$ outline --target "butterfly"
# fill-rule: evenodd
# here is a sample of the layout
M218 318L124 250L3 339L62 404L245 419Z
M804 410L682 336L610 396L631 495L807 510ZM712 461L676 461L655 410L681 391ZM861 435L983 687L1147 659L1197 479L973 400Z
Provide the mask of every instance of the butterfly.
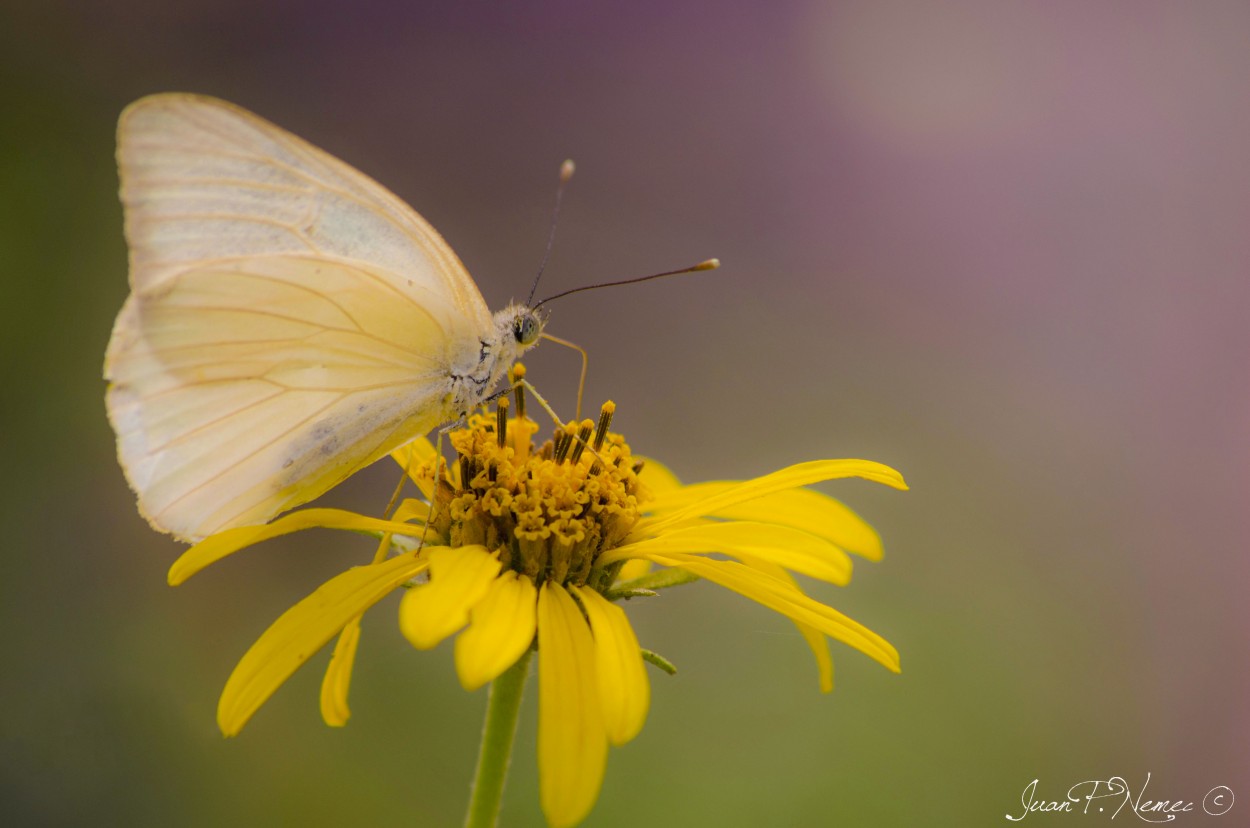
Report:
M231 103L191 94L158 94L131 103L119 118L117 152L132 290L115 321L105 360L106 404L124 474L138 497L139 510L155 528L191 542L231 527L261 523L316 497L355 472L442 423L456 419L487 399L513 361L542 337L544 319L522 303L492 315L466 269L441 236L412 208L367 176L286 131Z

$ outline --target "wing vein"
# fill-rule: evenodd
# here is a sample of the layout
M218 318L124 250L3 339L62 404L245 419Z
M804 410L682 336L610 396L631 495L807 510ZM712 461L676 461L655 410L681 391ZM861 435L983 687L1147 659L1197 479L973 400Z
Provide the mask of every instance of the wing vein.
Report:
M318 328L323 332L335 332L361 336L416 356L421 356L402 344L384 338L360 327L358 323L349 316L355 328L351 328L329 325L295 316L278 313L267 309L223 306L197 305L188 307L197 312L211 312L256 315ZM272 340L278 342L284 340Z
M220 471L195 485L162 507L153 517L158 518L163 515L180 502L213 482L220 477L232 471L233 466L227 466ZM340 403L346 395L342 395L337 399L333 400L305 417L271 439L267 440L266 445L270 446L285 438L327 410Z
M375 362L390 368L407 369L415 366L387 357L381 357L368 351L349 348L341 345L328 345L308 341L323 335L326 331L317 331L298 338L275 339L237 340L211 344L215 346L253 346L259 349L291 343L313 347L324 353L360 358L362 362ZM151 346L149 352L159 357L185 352L192 352L209 346L203 343L192 343L183 345ZM404 350L404 353L430 365L437 365L436 360ZM230 362L246 362L250 354L244 354Z
M172 176L151 175L148 179L148 185L195 185L207 191L212 187L243 189L283 193L290 193L311 196L315 195L315 190L305 187L295 186L242 178L203 176ZM212 192L197 193L194 197L202 197Z
M175 387L165 388L144 395L135 395L134 399L138 402L150 402L166 395L180 392L192 387L198 387L243 382L259 382L282 389L279 393L285 393L286 387L263 377L228 377L221 378L194 380L189 380ZM116 387L123 388L131 387L129 383L118 383Z
M268 396L227 412L213 419L203 423L168 440L159 446L150 449L145 453L149 456L165 451L171 447L175 446L200 432L231 419L236 416L244 413L250 409L268 402L281 396L288 392L278 389Z
M271 226L289 233L295 237L311 251L321 253L320 249L307 235L303 230L282 220L236 213L190 212L166 213L145 216L142 221L147 224L179 222L189 220L207 220L236 221Z
M141 142L133 142L129 145L135 148L162 149L198 155L217 155L222 157L257 162L261 165L279 168L310 183L323 191L333 194L378 215L377 207L382 207L381 215L393 226L421 249L436 256L443 272L454 271L453 265L440 245L431 243L431 231L425 229L407 215L409 208L395 196L367 176L340 162L345 169L374 183L374 199L366 201L349 190L345 190L308 170L271 155L256 154L238 150L238 141L233 137L224 135L218 130L205 128L204 123L192 117L186 119L235 149L231 151L217 148L193 151L179 145ZM326 172L327 158L317 157L325 153L310 146L301 146L304 142L288 132L266 136L303 160L314 170ZM381 199L383 194L390 196L385 200Z

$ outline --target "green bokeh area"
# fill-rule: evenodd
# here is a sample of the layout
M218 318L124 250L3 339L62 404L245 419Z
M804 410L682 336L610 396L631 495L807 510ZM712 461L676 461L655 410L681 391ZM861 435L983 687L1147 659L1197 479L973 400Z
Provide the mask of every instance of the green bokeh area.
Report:
M1175 824L1245 825L1250 793L1246 591L1250 441L1250 163L1250 12L1238 4L710 3L636 4L159 3L124 0L113 4L12 2L0 10L0 511L5 530L0 567L0 825L457 825L463 813L486 696L458 687L449 644L418 654L397 633L395 595L366 616L347 728L327 729L317 711L324 652L280 690L236 739L224 740L215 727L216 700L234 664L277 615L343 568L369 560L371 543L322 531L271 540L170 589L164 573L183 547L145 526L118 467L103 404L102 354L128 286L113 154L116 114L140 95L176 89L223 96L295 132L381 180L436 225L467 264L492 309L526 294L542 252L557 167L567 155L578 161L542 294L721 257L722 270L618 291L580 294L553 304L549 330L590 350L589 406L611 398L635 452L662 459L686 480L743 478L813 457L866 457L900 468L913 488L904 494L855 480L825 486L880 528L886 559L858 566L851 586L811 590L899 647L901 676L835 644L835 693L823 696L805 643L784 618L706 583L627 606L641 642L679 665L674 678L654 671L651 716L637 740L611 752L602 795L586 826L997 825L1020 813L1023 788L1037 778L1039 799L1059 799L1077 782L1121 777L1147 798L1194 802ZM530 683L500 824L538 826L534 684ZM531 377L561 412L573 407L577 357L548 344L528 358ZM376 513L395 482L390 467L369 469L323 501ZM1031 814L1026 824L1104 824L1117 800L1099 814ZM1224 818L1202 813L1203 795L1222 784L1241 798Z

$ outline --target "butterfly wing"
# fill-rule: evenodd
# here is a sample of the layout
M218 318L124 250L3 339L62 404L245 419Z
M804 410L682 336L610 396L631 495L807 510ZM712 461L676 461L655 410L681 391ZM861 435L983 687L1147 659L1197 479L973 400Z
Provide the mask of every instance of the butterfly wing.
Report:
M197 539L224 528L262 522L325 491L348 475L452 415L447 403L449 369L475 354L492 323L482 298L456 256L428 224L379 184L295 137L230 104L196 96L160 94L128 107L120 122L118 156L131 257L131 294L117 320L106 359L107 403L123 468L150 523L185 539Z
M434 229L400 199L362 173L291 134L241 108L213 98L184 94L161 94L140 99L123 111L118 127L118 160L131 261L131 288L142 291L187 268L228 257L299 253L369 264L402 291L425 291L421 301L442 300L454 304L457 314L469 316L474 326L489 325L490 313L462 263Z

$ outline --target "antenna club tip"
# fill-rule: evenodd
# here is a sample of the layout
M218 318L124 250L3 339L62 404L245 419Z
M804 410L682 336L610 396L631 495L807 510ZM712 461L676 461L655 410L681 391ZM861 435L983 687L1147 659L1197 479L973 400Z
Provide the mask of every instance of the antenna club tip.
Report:
M721 264L719 258L710 258L700 263L692 269L696 271L702 271L713 270L719 268Z
M572 159L566 159L562 164L560 168L560 180L562 183L568 181L573 175L575 171L575 165Z

